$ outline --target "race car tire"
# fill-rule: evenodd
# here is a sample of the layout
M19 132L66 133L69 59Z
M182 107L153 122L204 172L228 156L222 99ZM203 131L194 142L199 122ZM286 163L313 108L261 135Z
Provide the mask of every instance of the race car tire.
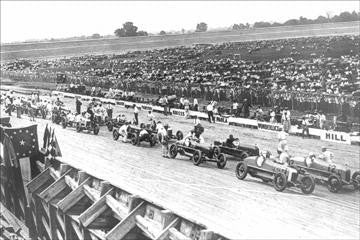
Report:
M135 134L131 137L131 141L132 145L137 145L139 141L139 137Z
M309 175L305 175L301 180L301 186L300 184L301 191L305 194L310 194L314 191L315 187L315 181L313 177Z
M193 164L197 166L202 162L202 152L199 150L195 150L193 154L192 161L193 159Z
M287 179L285 174L280 172L275 174L274 179L273 181L275 190L280 192L284 191L287 185Z
M235 171L236 177L240 180L241 180L245 179L248 173L248 168L246 163L244 162L239 162L236 166Z
M244 152L240 155L240 159L243 160L247 158L248 156L248 154Z
M99 125L95 125L93 131L94 135L98 135L100 129Z
M218 158L217 165L217 166L219 169L223 169L225 167L227 162L226 157L224 154L220 153L220 155L218 155L217 160Z
M221 153L221 150L219 146L214 146L213 151L214 158L218 159Z
M178 152L177 149L177 145L175 144L171 144L169 147L169 152L170 158L174 158L172 159L176 158Z
M113 138L115 141L118 140L120 135L118 131L116 129L114 130L113 131Z
M339 177L335 175L333 175L329 177L328 181L328 185L327 185L330 192L335 193L337 193L340 189L341 191L342 185L341 181Z
M113 125L110 121L107 125L107 127L110 132L113 131Z
M178 140L182 140L184 136L182 132L183 131L178 130L180 131L177 131L176 135L176 139Z
M65 129L67 124L66 121L66 119L62 118L61 122L62 128L64 128Z
M155 146L157 141L155 134L154 136L150 136L149 140L150 144L151 147Z
M81 132L82 128L81 129L81 124L78 123L76 126L76 130L77 132Z
M358 171L357 171L352 175L352 179L353 185L355 190L360 189L360 172Z

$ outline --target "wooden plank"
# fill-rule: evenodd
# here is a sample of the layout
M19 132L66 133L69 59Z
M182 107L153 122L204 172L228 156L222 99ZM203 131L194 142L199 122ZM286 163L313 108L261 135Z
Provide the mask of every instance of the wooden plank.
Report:
M79 220L82 224L85 227L89 226L91 223L92 222L105 211L108 207L106 204L106 196L112 192L113 190L114 189L110 189L107 193L105 193L103 197L102 197L91 206L84 212L79 216Z
M50 170L51 169L47 168L26 185L27 188L30 193L31 193L35 192L38 188L48 181L51 176L50 175Z
M108 192L110 188L111 189L112 188L111 184L107 181L101 181L100 186L100 196L102 196Z
M79 227L74 221L71 221L71 225L78 238L81 240L84 240L83 234Z
M86 172L79 170L78 173L78 185L82 184L89 176Z
M156 222L153 220L146 217L140 216L142 215L138 215L135 217L136 221L136 226L138 227L142 230L143 234L150 238L151 239L155 239L158 234L159 234L160 230L159 226L156 224L159 224L160 223Z
M176 217L178 218L176 218L165 228L163 230L156 238L156 240L163 240L167 238L169 234L169 230L172 228L173 228L179 223L180 219L180 218Z
M107 204L120 219L121 220L129 213L128 208L118 201L111 196L109 195L107 195L106 198L106 202Z
M61 163L60 166L60 171L59 169L60 175L61 176L67 172L71 169L70 165L63 163Z
M67 185L65 181L65 176L62 176L52 184L50 185L44 190L39 194L40 199L41 198L47 203L52 200L55 196L65 189L65 188ZM65 174L67 174L72 170L70 170Z
M100 198L100 191L94 190L96 189L89 187L91 186L84 185L83 189L85 194L94 202L98 201Z
M91 182L91 180L92 179L88 178L77 188L71 192L63 199L57 204L58 208L64 213L65 213L79 201L85 194L83 190L83 187Z
M136 226L136 216L139 215L143 215L145 214L146 206L146 202L142 202L133 210L120 222L110 231L107 233L106 238L108 240L116 240L121 239L132 229Z
M205 229L207 230L201 230L200 232L200 236L199 240L212 240L214 238L214 234L213 231L209 230Z
M64 231L65 229L64 238L65 240L74 239L75 239L76 235L75 237L76 232L74 235L74 230L72 228L72 220L69 216L65 215L64 216Z
M67 174L65 177L65 183L73 190L77 188L78 186L78 182L77 182L69 176Z
M173 227L174 228L170 228L168 232L170 233L168 235L170 240L192 240L192 239L186 236L179 231Z

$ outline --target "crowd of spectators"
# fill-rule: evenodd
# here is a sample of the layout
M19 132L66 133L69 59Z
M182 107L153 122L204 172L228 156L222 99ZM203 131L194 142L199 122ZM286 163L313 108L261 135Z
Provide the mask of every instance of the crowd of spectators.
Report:
M139 93L166 96L175 95L179 98L195 99L207 101L228 102L232 105L236 103L272 109L276 106L293 110L306 111L320 111L327 114L342 115L353 117L359 116L360 59L359 50L360 37L356 35L343 36L312 37L304 38L240 42L217 44L200 44L189 47L181 47L138 51L117 55L89 55L59 59L43 60L21 60L1 65L2 74L17 80L31 76L31 80L42 79L48 82L50 78L55 80L58 73L65 74L67 79L66 89L79 93L86 93L94 95L104 95L110 91L115 95L119 93L133 96Z

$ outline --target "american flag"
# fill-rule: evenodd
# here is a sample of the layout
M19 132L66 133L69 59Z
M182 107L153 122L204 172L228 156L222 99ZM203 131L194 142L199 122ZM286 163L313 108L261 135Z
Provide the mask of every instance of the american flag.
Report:
M62 156L62 155L57 139L55 135L54 129L48 128L48 126L46 126L44 133L44 148L46 152L45 156L46 155L48 157L53 158L57 156Z
M3 128L4 132L8 135L13 145L16 156L19 160L19 158L29 157L37 153L39 149L38 146L37 125L32 125L32 126L20 128Z

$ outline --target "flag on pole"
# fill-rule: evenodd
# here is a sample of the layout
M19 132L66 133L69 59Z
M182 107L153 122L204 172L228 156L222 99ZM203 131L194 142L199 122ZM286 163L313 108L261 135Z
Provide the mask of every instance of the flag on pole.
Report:
M55 135L55 131L53 128L52 133L50 129L50 138L47 150L47 154L51 157L53 158L57 156L62 156L62 155L57 139Z
M39 149L38 150L38 146L37 125L32 125L32 126L20 128L4 128L4 132L8 135L13 145L14 150L17 158L29 157L30 156L37 153Z
M49 143L50 136L50 132L48 126L48 124L47 124L44 132L43 141L43 149L46 149Z

